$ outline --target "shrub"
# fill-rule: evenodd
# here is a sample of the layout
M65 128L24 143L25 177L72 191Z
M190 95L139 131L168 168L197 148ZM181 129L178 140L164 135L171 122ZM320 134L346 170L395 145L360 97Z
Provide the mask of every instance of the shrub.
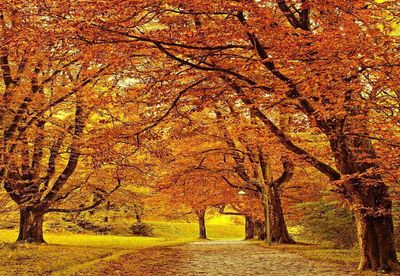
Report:
M76 223L78 226L86 230L92 231L99 234L108 234L111 230L111 226L100 222L94 222L87 220L77 220Z
M356 227L354 217L348 209L341 207L335 202L330 202L323 200L316 202L311 202L298 204L297 207L302 209L304 213L304 217L301 221L301 225L303 226L302 236L314 242L330 242L336 248L350 248L354 246L357 240Z
M135 222L130 228L132 234L140 236L152 236L153 234L153 229L150 225L139 222Z

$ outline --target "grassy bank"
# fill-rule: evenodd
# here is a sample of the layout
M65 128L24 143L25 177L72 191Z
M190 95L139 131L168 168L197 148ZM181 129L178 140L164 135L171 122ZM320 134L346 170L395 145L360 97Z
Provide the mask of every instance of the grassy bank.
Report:
M173 245L190 241L190 238L178 238L174 239L143 237L130 237L99 235L65 234L46 234L45 238L48 244L42 245L19 244L9 243L15 240L18 232L11 230L0 230L0 236L3 242L0 245L0 275L47 275L53 273L67 275L91 265L95 265L97 260L106 259L113 259L137 249L155 246L162 246Z
M198 223L176 222L151 222L149 223L153 228L153 232L156 237L173 238L189 238L198 237ZM213 239L244 239L244 226L230 223L224 223L220 221L209 221L207 224L207 234L208 238Z
M0 260L0 275L71 275L76 272L83 269L86 271L92 267L96 266L99 261L107 261L116 259L122 255L146 247L175 245L191 241L196 239L198 235L198 223L154 221L156 222L149 222L153 229L154 237L117 236L113 235L98 235L63 233L62 234L52 233L45 233L45 239L48 244L42 245L17 244L13 243L16 239L18 234L17 230L0 230L0 253L2 257ZM211 239L241 239L243 236L243 226L232 223L228 221L216 221L208 221L208 234Z
M327 246L323 245L314 245L296 244L292 245L280 244L275 244L271 247L274 249L278 249L283 251L302 255L303 256L308 259L318 261L328 262L340 264L347 266L356 268L358 263L358 259L359 257L357 249L332 249ZM267 246L266 244L260 243L263 246Z

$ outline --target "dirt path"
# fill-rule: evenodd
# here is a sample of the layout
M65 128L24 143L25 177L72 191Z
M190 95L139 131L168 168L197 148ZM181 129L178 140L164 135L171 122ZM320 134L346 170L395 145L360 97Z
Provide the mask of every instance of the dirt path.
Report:
M292 276L307 275L330 275L334 276L349 275L354 275L350 269L333 264L319 262L307 260L302 257L295 254L287 253L277 250L265 248L243 241L207 241L203 242L194 242L181 246L144 249L132 254L125 255L115 261L103 263L99 263L94 270L86 271L82 271L79 275L119 275L269 275L288 275Z

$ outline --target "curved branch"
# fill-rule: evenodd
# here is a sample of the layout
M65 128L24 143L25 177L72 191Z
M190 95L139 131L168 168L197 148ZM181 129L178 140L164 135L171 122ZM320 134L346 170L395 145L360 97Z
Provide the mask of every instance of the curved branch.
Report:
M294 174L294 165L292 161L293 160L287 159L285 161L284 159L282 166L283 164L284 171L280 177L271 183L271 186L275 186L278 188L289 181L290 181Z
M253 100L247 97L242 90L237 84L231 82L231 87L236 91L237 95L241 97L242 102L248 106L254 114L257 117L268 127L272 134L276 136L285 147L313 166L332 180L338 180L341 178L341 174L336 170L327 164L319 160L315 157L305 150L294 144L286 134L280 129L255 105Z
M245 190L249 190L254 192L258 192L258 189L254 189L249 187L243 186L241 186L234 184L228 180L225 176L221 176L222 179L230 186L236 188L244 189Z
M170 52L164 47L159 43L154 43L158 49L170 58L184 65L186 65L194 68L200 70L204 71L217 72L221 72L235 77L236 78L246 82L247 83L253 86L257 86L257 83L249 78L238 73L230 70L218 67L205 67L188 61L178 57ZM272 89L268 87L262 86L258 88L260 88L266 91L271 91Z
M46 210L46 212L57 212L68 213L81 212L85 211L90 210L98 206L103 202L107 199L106 198L116 191L118 189L119 189L122 184L121 180L118 176L117 179L117 185L109 192L105 192L101 197L101 198L92 204L91 205L75 209L52 208Z
M285 16L288 20L291 25L295 28L299 28L306 31L310 31L309 20L309 8L306 7L301 9L301 11L299 11L299 18L297 18L288 5L287 5L285 0L277 0L277 3L280 9ZM303 5L305 5L305 1L303 1Z

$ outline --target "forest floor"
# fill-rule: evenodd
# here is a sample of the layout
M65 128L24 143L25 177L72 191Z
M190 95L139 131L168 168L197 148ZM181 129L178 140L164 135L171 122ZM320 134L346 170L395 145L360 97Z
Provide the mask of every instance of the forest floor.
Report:
M116 235L105 235L85 233L57 232L67 228L55 229L46 226L44 239L48 242L42 245L14 243L18 235L18 229L6 230L0 228L0 272L0 276L5 275L73 275L77 271L84 270L90 267L96 267L99 262L108 262L119 258L124 255L132 253L139 249L151 247L159 247L176 245L196 240L198 228L198 223L155 221L149 223L154 231L154 237L127 236L127 232ZM212 239L242 239L243 233L243 225L234 224L230 221L219 221L210 221L207 231Z
M52 274L72 275L77 271L93 266L100 261L109 261L117 259L121 256L143 248L151 247L170 246L186 243L194 238L177 238L173 239L144 237L130 237L106 235L60 234L46 234L45 238L48 244L36 245L38 244L23 244L13 243L18 233L12 230L0 230L0 266L0 276L7 275L54 275Z
M238 241L197 241L177 246L155 247L139 250L135 252L123 255L116 259L110 261L106 260L98 262L95 267L91 266L77 272L73 275L272 275L300 275L333 275L337 276L344 275L358 275L354 270L354 266L349 266L327 262L311 260L300 255L272 248L266 248L254 242Z

